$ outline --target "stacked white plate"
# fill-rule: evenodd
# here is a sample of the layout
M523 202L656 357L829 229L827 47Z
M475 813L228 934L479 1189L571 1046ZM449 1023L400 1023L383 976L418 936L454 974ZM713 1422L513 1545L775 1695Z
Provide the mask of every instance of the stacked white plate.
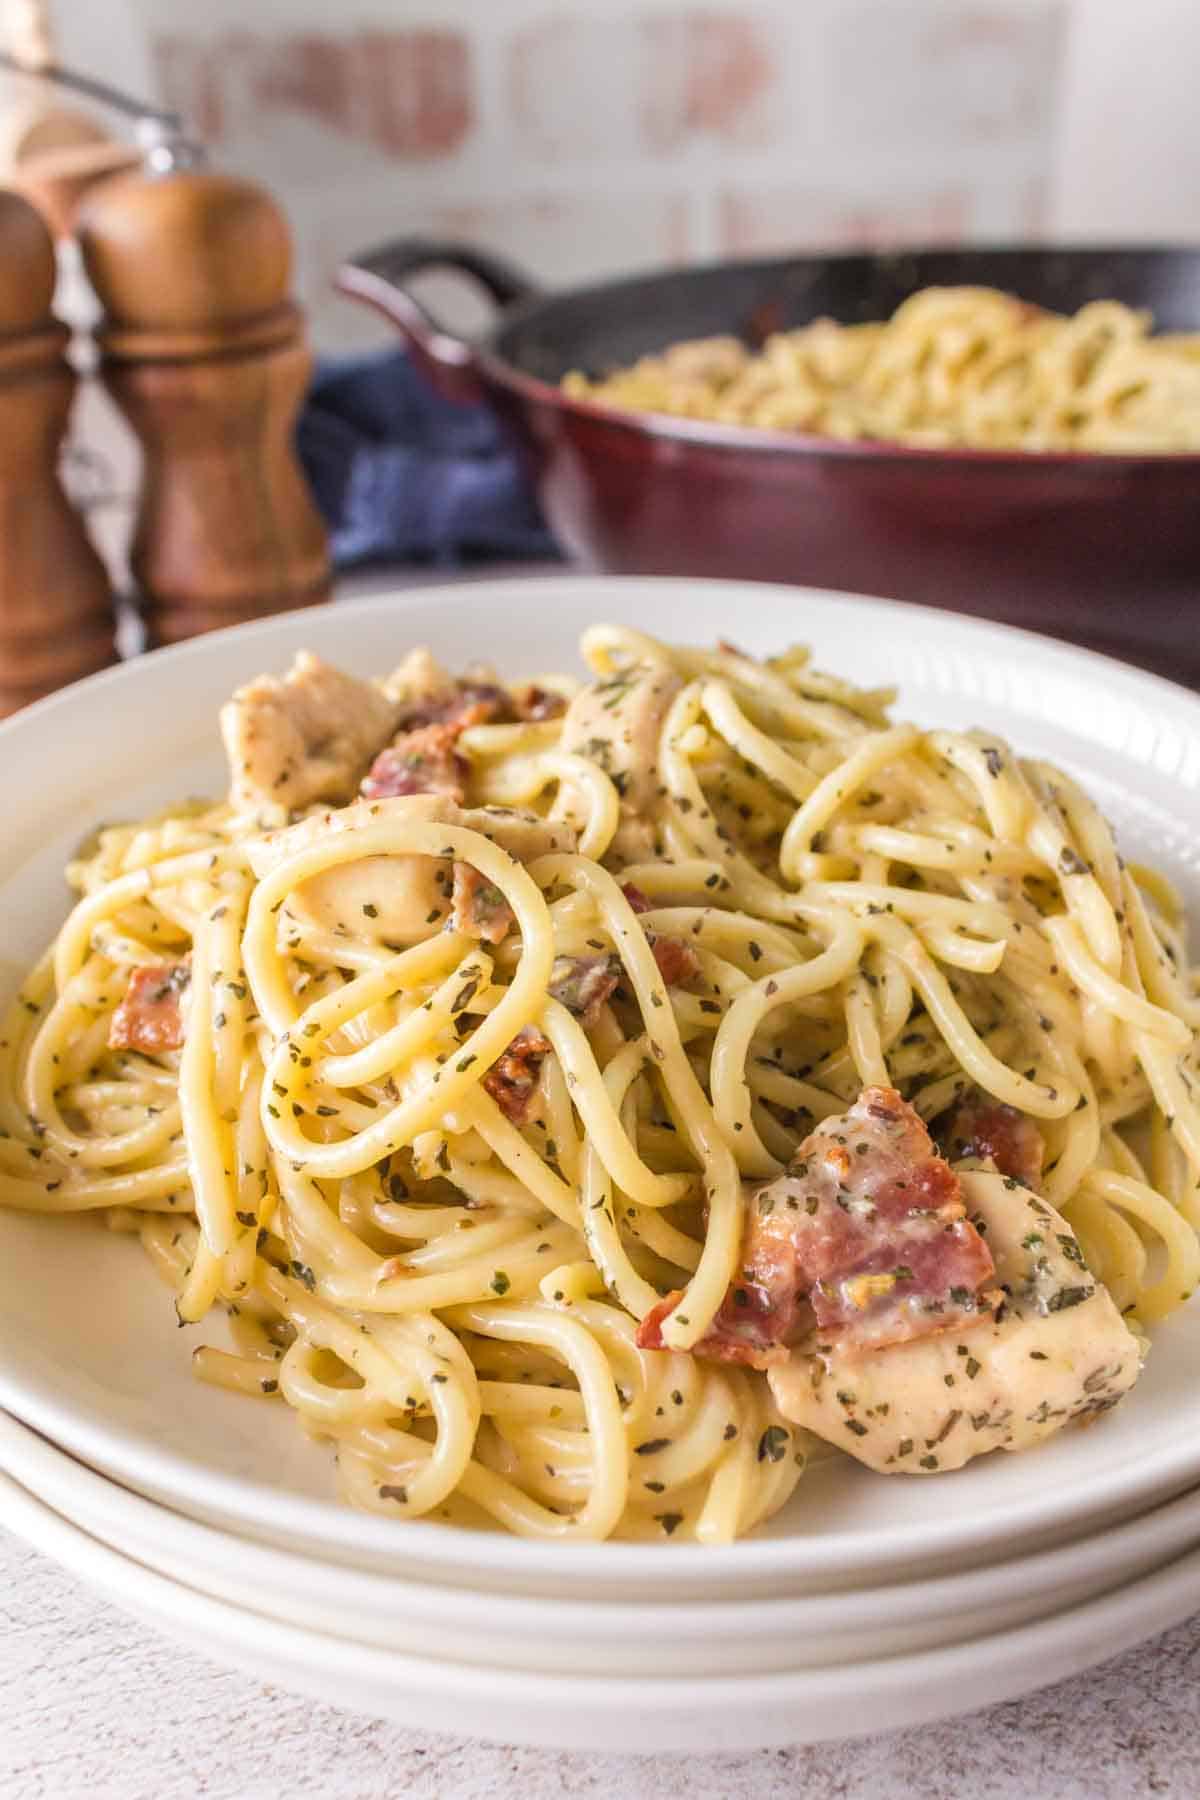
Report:
M0 1214L0 1516L1 1520L149 1619L268 1679L410 1723L519 1741L612 1749L730 1749L879 1730L985 1704L1081 1669L1200 1608L1200 1311L1185 1309L1157 1334L1144 1379L1116 1413L1022 1457L994 1456L950 1477L880 1479L839 1458L815 1468L764 1535L717 1551L689 1545L548 1545L355 1514L332 1503L332 1460L286 1413L193 1382L190 1346L210 1331L182 1333L136 1245L97 1226ZM38 776L10 785L5 832L9 875L0 895L8 958L31 962L64 908L60 869L78 838L98 821L220 785L215 710L235 684L305 645L366 672L427 641L452 665L493 653L506 672L572 665L579 629L597 618L627 619L662 636L698 641L731 634L752 650L803 637L826 666L869 684L897 681L903 714L954 725L984 723L1080 774L1114 819L1130 853L1166 867L1194 901L1200 891L1200 698L1115 664L1001 628L876 602L757 586L562 577L360 602L209 637L90 682L22 716L0 732L11 766Z

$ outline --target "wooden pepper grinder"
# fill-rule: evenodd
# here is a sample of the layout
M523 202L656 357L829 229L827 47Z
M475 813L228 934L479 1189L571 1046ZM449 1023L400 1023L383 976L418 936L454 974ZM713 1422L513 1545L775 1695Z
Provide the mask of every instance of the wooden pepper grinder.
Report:
M326 599L330 580L326 536L293 447L294 424L312 366L299 310L288 298L291 252L287 226L271 198L257 186L198 166L197 152L177 140L152 143L144 168L107 181L87 194L75 219L84 265L106 315L98 335L102 378L142 442L146 466L130 561L152 643L161 643Z
M63 354L70 334L50 313L57 270L51 236L37 211L19 194L0 189L0 714L9 714L31 700L114 661L114 613L107 574L59 482L57 463L77 381Z

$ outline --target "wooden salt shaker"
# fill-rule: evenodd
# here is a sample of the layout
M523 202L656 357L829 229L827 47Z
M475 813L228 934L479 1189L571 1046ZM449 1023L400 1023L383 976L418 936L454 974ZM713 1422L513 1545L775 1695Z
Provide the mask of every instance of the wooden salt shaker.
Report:
M21 196L0 189L0 714L9 714L29 701L115 661L113 607L107 574L58 480L58 459L77 380L63 355L70 334L50 313L57 268L50 234L36 210Z
M329 595L327 539L293 447L293 428L312 365L299 310L288 298L291 252L287 226L270 197L257 186L195 165L185 145L159 144L142 170L109 180L87 194L74 221L86 269L106 316L98 334L102 379L141 440L146 466L130 561L152 643L168 643L225 625L321 601Z

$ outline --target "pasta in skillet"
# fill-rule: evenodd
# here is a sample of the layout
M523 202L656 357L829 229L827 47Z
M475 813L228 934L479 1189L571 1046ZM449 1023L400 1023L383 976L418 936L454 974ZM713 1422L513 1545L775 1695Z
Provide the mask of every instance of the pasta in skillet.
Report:
M728 335L677 343L626 368L589 377L575 370L563 379L570 396L630 410L851 439L890 441L916 446L1122 453L1193 452L1200 449L1200 333L1153 335L1150 316L1112 301L1094 301L1067 318L990 288L948 287L922 289L905 300L888 321L847 326L825 318L769 336L757 351Z

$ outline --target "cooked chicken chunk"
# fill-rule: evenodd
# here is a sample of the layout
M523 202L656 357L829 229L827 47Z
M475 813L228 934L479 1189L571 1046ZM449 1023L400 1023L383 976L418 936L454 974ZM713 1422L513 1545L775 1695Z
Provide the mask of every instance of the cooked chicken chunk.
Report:
M302 885L287 904L300 919L318 928L403 946L424 940L445 926L451 907L452 866L448 860L422 855L368 856L330 868ZM364 823L394 819L457 825L481 833L523 863L548 852L575 849L574 833L562 824L551 825L533 814L502 808L462 808L442 795L419 795L379 801L360 800L336 811L319 813L253 843L249 854L255 874L262 879L290 855Z
M1023 1449L1074 1418L1095 1414L1114 1404L1139 1373L1138 1347L1107 1293L1092 1277L1067 1222L1017 1178L976 1166L953 1169L937 1155L919 1115L892 1089L866 1088L845 1114L823 1121L802 1144L784 1176L748 1195L740 1271L694 1354L765 1368L782 1413L876 1469L895 1473L953 1469L989 1449ZM662 1324L682 1296L672 1292L642 1319L637 1340L645 1349L662 1347ZM1008 1142L1015 1120L1002 1120Z
M993 1449L1026 1449L1072 1421L1109 1410L1136 1381L1140 1369L1138 1345L1105 1289L1091 1276L1070 1226L1052 1207L1008 1177L981 1170L959 1171L966 1208L991 1251L1005 1303L996 1314L923 1339L864 1352L817 1328L784 1365L769 1370L771 1387L782 1414L880 1472L916 1474L952 1470Z
M682 686L681 678L667 666L641 665L585 687L574 697L564 717L561 748L597 763L615 781L621 796L621 822L612 848L622 860L638 860L652 853L654 842L653 816L663 792L657 754L662 726L671 704Z
M402 946L422 941L444 925L448 909L447 866L434 858L419 856L372 857L342 863L304 882L288 900L288 910L309 926ZM260 881L290 856L355 827L395 812L398 817L421 822L445 822L446 802L441 796L429 795L375 803L362 800L336 810L315 813L298 823L251 843L249 854L252 867Z
M382 688L388 698L402 704L406 710L435 695L442 693L453 685L453 678L435 659L427 646L421 646L412 650L383 681Z
M231 769L231 800L236 809L253 811L273 804L293 809L321 801L340 802L350 799L370 762L395 729L401 711L400 701L387 697L378 687L332 668L310 652L301 651L285 677L261 676L237 691L220 712L220 725Z

